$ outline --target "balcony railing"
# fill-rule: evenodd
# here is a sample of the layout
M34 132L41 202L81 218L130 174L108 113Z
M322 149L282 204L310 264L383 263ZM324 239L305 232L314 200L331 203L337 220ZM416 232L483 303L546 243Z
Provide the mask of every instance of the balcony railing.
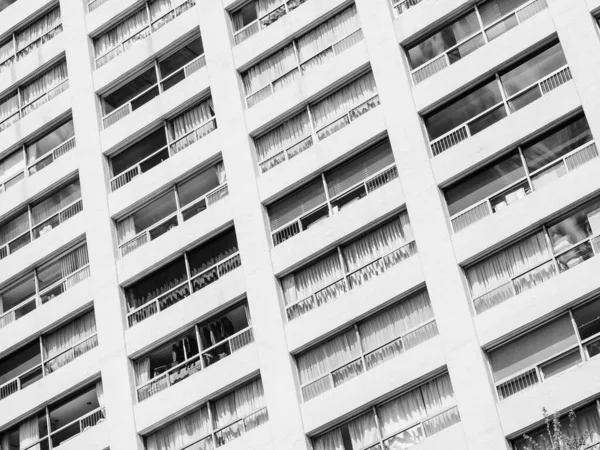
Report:
M530 18L547 7L546 0L532 0L510 12L484 28L477 31L446 50L446 51L433 59L412 70L410 74L415 85L421 82L444 69L454 63L501 35ZM399 15L402 11L398 10L406 4L405 11L423 0L405 0L394 8ZM479 16L479 11L476 9Z
M422 2L424 0L392 0L392 4L395 12L398 16L415 6Z
M277 6L270 11L256 19L252 22L233 33L234 39L234 45L237 45L267 27L299 6L307 0L288 0Z
M88 13L90 13L95 10L102 5L108 1L110 0L89 0L88 3Z
M0 247L0 260L7 257L47 232L56 227L83 210L82 200L80 199L70 204L51 216L45 219L40 223L27 230L7 243Z
M307 297L300 300L295 303L286 306L286 311L289 322L290 321L337 298L340 292L346 292L355 288L365 283L378 276L400 262L405 260L417 253L416 243L412 241L399 248L366 264L362 267L347 273L341 278L332 283L327 286L316 291Z
M239 252L238 252L204 270L198 274L183 282L132 311L127 315L129 328L140 322L172 306L185 298L191 294L191 292L195 292L216 281L226 274L242 265Z
M25 56L30 52L36 48L44 44L52 39L63 31L62 23L46 33L42 36L36 39L29 44L25 47L18 51L17 50L16 56L17 60L18 60Z
M50 151L46 154L37 159L28 165L28 173L30 177L34 173L36 173L43 168L49 165L62 156L70 151L76 147L76 142L75 137L73 137L59 145Z
M217 128L215 116L200 125L199 127L172 143L168 144L141 160L136 164L125 171L114 177L110 181L111 189L112 193L129 183L136 177L148 171L174 155L183 149L202 138L213 131Z
M221 350L226 357L254 341L253 329L249 327L235 334L213 346L204 350L171 368L137 388L138 401L142 401L156 394L181 381L202 370L214 362L210 360L213 358L212 352L216 350Z
M450 218L455 233L490 215L503 209L507 206L533 192L539 188L535 182L550 173L555 173L557 178L563 175L563 173L567 173L599 156L594 140L583 145L541 168L530 173L526 169L526 175L508 186L496 192L467 209L456 214Z
M78 343L49 360L44 362L45 371L46 375L52 373L86 353L92 349L97 347L98 343L97 333L87 338Z
M54 98L68 89L70 80L66 79L43 94L28 104L23 107L22 112L22 118L28 114Z
M571 74L568 66L564 66L531 85L474 117L463 124L435 139L430 142L431 149L434 157L438 155L455 145L469 138L484 128L480 128L481 124L485 119L493 123L518 110L550 92L571 79ZM499 116L493 114L498 112L505 107L505 111Z
M37 364L37 365L16 377L0 386L0 400L1 400L19 391L30 384L34 381L42 377L43 373L42 363Z
M173 227L177 226L194 215L191 210L201 204L207 209L228 195L228 188L226 183L215 188L188 205L162 219L147 229L141 232L130 240L119 246L121 256L123 257L164 234Z
M352 122L372 109L380 105L379 95L377 94L368 100L357 106L341 116L320 129L316 131L319 140L322 140L344 128Z
M40 291L39 297L42 305L58 296L66 292L75 285L86 279L91 275L89 263L75 272L65 277Z
M79 435L98 424L103 422L106 418L105 407L100 407L93 411L53 432L49 435L50 441L50 448L56 447ZM35 445L28 448L29 450L34 448L39 449L40 447ZM41 448L47 448L43 443ZM45 437L40 443L47 439ZM65 435L69 436L65 439L64 439Z
M145 39L164 25L172 20L195 5L195 0L188 0L183 3L172 8L158 19L150 23L142 29L132 36L124 40L107 52L97 57L95 61L96 70L98 69L119 55L127 51L136 43ZM92 11L92 6L96 8L108 0L98 0L88 3L88 11ZM92 4L100 2L97 6Z
M340 193L328 200L316 206L298 218L278 228L271 233L274 247L282 243L305 230L303 224L306 219L326 209L327 209L326 217L329 217L336 212L337 208L334 209L334 204L341 199L358 190L364 190L364 194L367 196L379 188L387 184L398 177L398 173L395 164L391 164L365 180L358 183ZM316 222L310 222L311 225Z
M224 445L230 441L237 438L264 423L268 421L268 415L267 408L265 407L258 411L236 421L216 431L215 430L216 445L220 446Z

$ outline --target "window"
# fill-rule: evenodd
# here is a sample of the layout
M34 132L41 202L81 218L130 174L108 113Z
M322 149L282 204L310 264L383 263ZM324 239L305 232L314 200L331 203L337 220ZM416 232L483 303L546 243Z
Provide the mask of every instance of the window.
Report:
M124 219L117 221L117 232L120 251L122 256L129 254L149 242L161 236L173 228L215 204L228 195L224 166L222 162L195 175L191 178L173 187L166 193L157 198Z
M51 68L35 79L22 86L18 87L16 92L13 92L0 100L0 132L14 124L33 111L37 109L64 91L68 88L68 77L66 61L64 61Z
M436 336L438 333L427 291L407 299L354 325L346 331L296 356L303 399L306 402L399 355Z
M83 210L79 179L54 193L44 200L29 205L26 210L10 220L0 225L0 260L7 257L58 226Z
M292 320L339 297L344 293L365 283L416 253L416 248L407 213L403 213L398 217L360 236L320 259L286 276L281 280L288 320Z
M270 25L305 2L307 0L252 0L231 13L234 39L235 46Z
M161 346L134 363L138 400L142 401L204 369L255 341L254 340L248 306L244 303L225 312L221 313L185 332L175 339Z
M139 281L130 286L125 288L128 310L128 321L130 327L163 310L179 302L192 293L198 291L215 282L223 276L239 267L241 263L236 240L235 230L231 229L191 250Z
M167 121L165 125L114 156L110 159L113 176L110 182L113 192L127 184L139 175L146 172L202 138L216 129L217 124L212 103L210 98Z
M529 143L524 144L504 157L467 177L444 191L454 231L457 232L483 218L500 210L598 156L598 152L586 119L583 115L555 128Z
M596 399L592 404L575 410L575 419L573 423L567 416L560 418L563 432L567 433L568 435L584 439L584 446L581 448L593 449L593 445L600 442L600 420L598 411L600 404ZM538 450L551 450L552 448L549 442L548 433L545 426L544 426L528 432L526 434L531 437L538 446ZM513 450L527 450L531 445L528 441L523 438L517 438L512 443Z
M209 401L198 409L187 415L174 421L162 428L149 435L145 438L146 450L180 450L191 448L206 450L221 446L260 426L268 421L268 416L261 379L259 378L244 385L221 397Z
M146 2L144 7L131 15L103 34L93 39L96 62L96 69L101 67L122 53L128 50L136 43L144 39L154 32L195 5L195 0L154 0Z
M44 376L52 373L97 346L96 326L94 312L90 311L66 325L36 339L31 343L0 360L0 400L5 398L23 389L39 380Z
M16 448L29 449L47 449L56 447L74 437L104 421L106 417L104 406L103 382L99 381L83 389L67 398L50 405L45 409L23 421L0 435L0 444L3 450Z
M372 450L393 449L405 449L420 443L424 440L460 422L460 418L454 397L452 385L448 374L444 374L381 405L376 406L367 412L322 435L312 439L314 450L348 450L367 449Z
M278 245L322 220L335 214L348 205L366 196L386 184L397 178L397 173L390 143L386 141L381 143L333 169L323 174L317 179L286 197L267 207L272 232L273 244Z
M479 48L546 8L546 2L542 0L488 0L481 3L454 21L408 47L406 51L414 84L419 83L452 64L462 59ZM398 14L417 4L422 0L392 0Z
M480 86L461 96L423 117L429 136L433 156L436 156L462 141L476 134L548 93L571 79L571 74L559 42L530 56L513 68L500 73Z
M70 289L76 284L90 276L87 248L85 244L41 266L31 273L1 289L0 290L0 328L4 327L34 310L38 307Z
M12 34L7 42L0 44L0 73L8 67L18 61L62 32L62 23L60 7L56 7L43 16L24 28ZM2 2L0 2L0 12L3 8ZM4 2L9 4L11 2Z
M259 166L263 173L309 149L317 140L323 140L345 127L358 118L379 105L379 97L372 72L369 72L321 100L308 106L305 111L286 121L260 137L254 138Z
M355 4L348 8L304 35L273 55L265 59L242 74L247 104L249 108L272 95L272 94L294 82L301 76L362 41L363 37Z
M566 214L561 218L545 225L542 230L466 268L465 270L476 312L481 313L511 298L544 282L558 274L573 268L596 255L600 250L600 228L598 219L600 218L600 200L596 199Z

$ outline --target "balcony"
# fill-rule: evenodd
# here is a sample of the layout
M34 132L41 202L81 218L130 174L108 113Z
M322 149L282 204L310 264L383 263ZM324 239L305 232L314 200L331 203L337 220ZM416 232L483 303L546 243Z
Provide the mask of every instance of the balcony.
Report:
M247 304L242 304L209 319L204 323L195 325L192 330L187 330L184 334L154 350L149 354L137 360L134 364L136 380L138 401L141 402L220 361L254 342L254 337Z
M177 1L174 6L170 0L156 0L152 2L145 4L143 8L131 15L116 26L94 39L95 61L96 70L121 54L129 50L138 42L142 41L174 19L190 9L196 4L195 0Z
M176 304L193 293L198 291L215 282L241 266L241 261L234 229L226 232L190 251L143 279L124 289L125 290L129 311L127 315L129 326L131 327L164 310Z
M347 162L323 174L317 179L267 208L272 230L271 234L274 247L298 234L336 214L348 205L368 196L378 189L396 179L398 175L390 145L387 141L373 148L368 150Z
M147 172L203 138L217 129L217 123L212 105L212 100L208 99L172 119L167 121L164 125L133 145L111 158L111 167L114 175L110 181L111 192L114 192L126 185L142 174Z
M0 161L0 167L3 168L3 176L0 176L0 195L26 179L36 174L43 169L53 163L59 158L74 149L76 145L72 120L69 121L32 143L24 146L12 154Z
M55 331L39 337L30 344L0 361L0 366L7 371L0 376L0 400L18 392L61 368L94 348L98 345L94 313L90 312L83 316ZM79 330L81 328L84 332L76 334L75 329ZM7 381L8 377L15 373L18 374Z
M163 195L124 219L117 222L117 231L121 256L123 257L162 235L219 202L229 195L223 163L219 163L214 167L201 172L188 180L173 187L171 192Z
M571 80L571 73L559 43L557 43L533 56L527 61L505 72L496 75L494 79L450 102L435 111L424 116L424 122L429 134L432 155L435 157L461 142L466 140L542 97Z
M90 271L86 244L50 262L39 266L39 268L3 289L1 293L2 299L2 312L0 316L0 329L4 328L45 304L67 292L76 285L90 276Z
M416 85L454 63L462 59L476 50L532 17L547 7L545 0L533 0L517 2L511 11L503 14L499 11L507 10L496 4L504 2L500 0L489 0L479 5L476 5L474 9L451 24L446 26L427 38L407 48L407 52L411 73L412 82ZM426 52L426 48L434 48L433 52ZM407 5L406 1L397 6ZM441 41L441 47L435 43ZM411 0L411 3L420 3Z
M592 160L598 156L598 152L585 117L579 117L550 130L541 137L520 146L514 151L489 166L469 175L464 181L455 184L444 190L449 209L451 222L455 233L499 211L503 210L517 201Z
M422 0L391 0L394 11L396 16L399 16L410 9L418 5Z
M304 152L317 142L322 141L343 129L362 116L379 106L380 102L373 76L370 71L319 102L307 106L305 110L298 115L288 120L266 133L254 139L260 172L264 173Z

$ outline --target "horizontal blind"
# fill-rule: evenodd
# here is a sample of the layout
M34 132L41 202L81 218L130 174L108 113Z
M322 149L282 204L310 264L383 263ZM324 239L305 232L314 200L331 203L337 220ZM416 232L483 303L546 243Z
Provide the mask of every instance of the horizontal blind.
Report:
M309 184L298 191L284 198L268 208L268 213L271 224L271 229L274 230L293 220L298 218L320 204L326 201L326 197L324 187L321 179L319 178Z
M394 159L390 143L388 140L366 151L325 175L330 197L334 197L353 186L357 185L372 176L379 171L394 163Z

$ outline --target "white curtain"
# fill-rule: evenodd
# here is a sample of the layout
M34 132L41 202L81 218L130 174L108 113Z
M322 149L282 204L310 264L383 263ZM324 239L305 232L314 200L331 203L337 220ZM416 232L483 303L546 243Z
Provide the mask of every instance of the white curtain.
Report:
M379 258L380 258L400 248L413 240L412 230L410 224L407 213L403 213L399 220L395 220L375 230L342 248L342 252L349 271L352 272Z
M139 360L134 363L135 376L136 382L136 386L140 386L149 381L150 379L150 358L144 358Z
M264 15L276 8L278 6L283 4L285 2L282 0L258 0L257 4L257 8L258 16L259 18Z
M321 101L311 108L315 127L318 130L367 100L377 94L377 89L372 72L362 76Z
M358 344L355 330L352 329L325 342L297 356L297 361L299 373L300 383L305 384L340 367L354 359L360 355L360 351Z
M178 450L199 440L210 433L210 426L208 412L206 407L203 407L198 410L185 416L149 435L146 440L146 450Z
M100 408L103 408L105 405L104 400L104 396L103 385L101 380L99 380L96 384L95 389L96 387L96 392L98 403Z
M122 220L117 223L117 232L118 240L119 244L123 244L133 238L137 234L136 231L134 219L134 215L133 214Z
M4 434L0 436L0 450L11 450L10 445L9 436L8 434Z
M21 50L50 31L57 27L61 24L61 12L59 7L57 7L22 31L16 34L17 51Z
M313 450L344 450L343 440L341 430L338 428L318 437L313 440Z
M35 416L21 423L19 427L19 433L20 449L23 450L25 449L30 450L40 450L40 445L30 446L34 443L39 440L39 429L37 416Z
M353 449L361 449L373 444L375 444L378 439L378 431L374 413L370 412L355 419L348 423L348 429Z
M21 91L22 101L22 105L25 106L32 102L56 86L60 84L68 78L66 61L55 66L33 81L26 85Z
M209 100L204 101L198 105L173 119L169 125L169 129L171 136L171 140L175 141L197 128L203 123L207 121L214 116L214 111L212 98L207 99Z
M423 292L409 299L366 320L359 325L359 332L364 353L368 353L402 336L408 331L433 318L433 313L427 292Z
M119 45L124 41L137 33L145 27L148 26L148 18L146 9L145 7L110 30L94 40L94 46L96 58L100 57Z
M260 137L255 140L258 161L261 162L290 147L291 145L310 134L311 130L308 114L306 111L285 122L271 131Z
M453 388L448 374L445 374L425 384L421 388L425 406L428 416L448 409L455 405Z
M0 226L0 246L4 245L29 230L29 220L28 213L26 212L19 216L4 225Z
M242 77L245 89L246 95L253 94L273 81L295 68L297 63L293 45L287 46L270 57L262 61L249 69Z
M347 36L360 28L360 24L355 4L335 16L298 39L297 44L299 57L302 64L339 40Z
M89 264L89 256L87 250L87 245L84 245L64 256L60 260L60 267L61 275L63 278L67 277L86 265ZM69 289L80 280L76 279L69 279L66 288Z
M18 95L16 94L8 98L0 104L0 124L9 117L10 117L17 113L19 109L19 104Z
M222 161L215 165L215 170L219 184L222 184L227 182L227 178L224 164Z
M44 360L47 361L46 367L50 373L70 362L75 356L70 352L65 351L69 349L96 334L96 324L94 312L90 312L61 328L42 338ZM90 347L96 343L89 342Z
M421 393L420 388L417 388L389 402L378 408L378 415L383 435L390 435L420 421L427 415Z
M329 285L342 278L344 274L338 254L336 252L307 267L302 269L294 274L289 275L282 280L282 283L286 305L289 305L306 298L321 289ZM333 287L332 289L343 290L343 287Z
M6 43L5 44L0 46L0 70L1 72L2 68L1 64L13 56L15 51L14 48L14 43L12 39Z
M151 22L155 21L167 13L172 7L171 0L155 0L149 4Z
M264 407L264 395L263 386L260 378L259 378L216 400L213 405L213 413L214 426L216 429L221 428L249 415L256 412Z
M505 249L468 268L466 273L473 297L477 297L507 282L513 277L529 269L550 259L550 252L547 245L544 233L540 232Z

